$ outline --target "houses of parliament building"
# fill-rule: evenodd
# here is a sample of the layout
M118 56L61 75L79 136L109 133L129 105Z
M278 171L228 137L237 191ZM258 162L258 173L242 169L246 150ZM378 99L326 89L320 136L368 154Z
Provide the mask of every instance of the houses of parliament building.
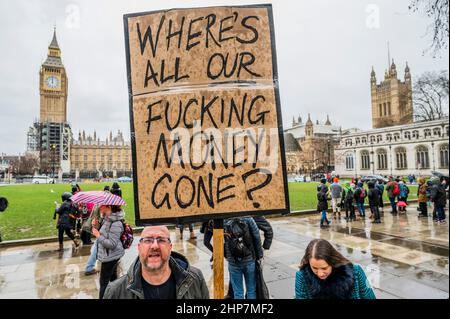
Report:
M46 59L42 64L39 73L40 108L39 117L29 129L27 136L27 151L39 158L41 173L73 176L82 178L91 177L110 177L131 176L131 145L129 141L125 141L123 134L119 130L114 137L112 131L105 140L101 140L94 130L93 135L86 135L85 131L78 133L78 139L74 139L71 127L67 118L68 82L68 77L61 56L61 50L58 43L55 28Z

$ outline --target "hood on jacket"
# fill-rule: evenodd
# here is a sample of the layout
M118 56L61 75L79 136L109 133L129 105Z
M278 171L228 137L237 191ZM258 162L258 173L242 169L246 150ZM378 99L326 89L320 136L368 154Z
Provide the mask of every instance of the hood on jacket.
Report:
M440 178L436 176L434 176L430 178L430 183L433 185L438 185L442 182L440 182Z
M418 180L418 183L421 184L425 184L425 178L424 177L420 177Z
M123 220L125 216L125 214L123 210L116 212L110 213L112 214L105 219L107 219L112 222L119 221L119 220Z

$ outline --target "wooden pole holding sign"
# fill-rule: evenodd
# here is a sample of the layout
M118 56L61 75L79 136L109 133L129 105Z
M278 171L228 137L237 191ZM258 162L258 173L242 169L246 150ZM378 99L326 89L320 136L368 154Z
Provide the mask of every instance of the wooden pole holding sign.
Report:
M214 219L213 238L213 264L214 286L214 299L224 299L224 236L223 219Z

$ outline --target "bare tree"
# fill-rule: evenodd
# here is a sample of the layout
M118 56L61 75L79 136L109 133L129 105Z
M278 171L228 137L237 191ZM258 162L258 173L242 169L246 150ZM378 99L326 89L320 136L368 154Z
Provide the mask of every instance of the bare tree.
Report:
M39 161L36 157L29 154L23 155L11 162L11 166L12 166L14 172L19 175L33 175L36 169L38 169L39 165Z
M432 34L433 41L428 50L433 52L433 56L439 55L442 50L448 49L449 30L449 0L411 0L411 3L408 8L414 12L420 11L424 11L427 16L433 19L433 22L429 25L427 29L427 34Z
M421 121L428 121L440 119L448 115L449 95L449 80L447 71L441 71L439 72L427 72L421 75L414 85L413 90L413 99L414 103L415 119Z

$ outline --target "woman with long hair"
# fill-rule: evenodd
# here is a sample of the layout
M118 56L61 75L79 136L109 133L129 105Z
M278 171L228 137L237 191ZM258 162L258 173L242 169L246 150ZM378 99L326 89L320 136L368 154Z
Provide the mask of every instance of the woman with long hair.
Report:
M300 265L299 270L296 274L295 291L295 299L376 299L375 295L371 287L361 266L352 263L338 252L329 242L323 239L317 239L310 242Z

